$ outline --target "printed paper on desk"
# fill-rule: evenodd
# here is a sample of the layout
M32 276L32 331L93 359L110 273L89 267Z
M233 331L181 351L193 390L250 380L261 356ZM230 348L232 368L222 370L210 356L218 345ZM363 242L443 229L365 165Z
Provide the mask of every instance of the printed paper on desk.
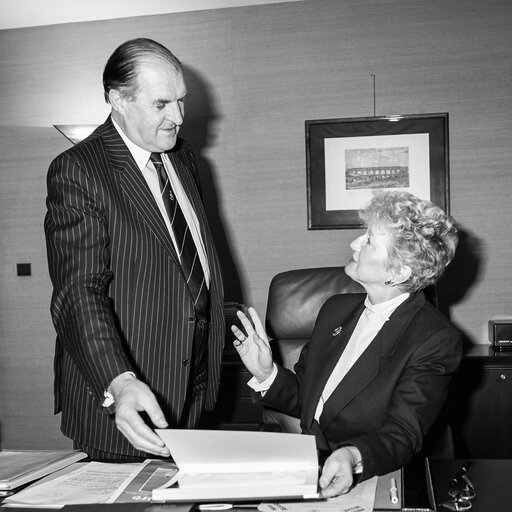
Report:
M186 430L170 430L156 430L168 448L179 469L178 474L164 487L153 490L153 501L173 501L192 500L197 501L220 500L255 500L277 498L317 497L318 465L315 437L307 435L264 432Z
M261 503L258 507L258 512L373 512L375 503L375 493L378 481L378 477L374 477L370 479L359 483L347 493L339 496L322 501L293 502L277 503Z
M120 485L140 470L140 464L125 464L90 462L68 473L64 472L54 479L38 482L4 500L3 506L35 508L61 508L67 505L76 504L95 504L105 502Z

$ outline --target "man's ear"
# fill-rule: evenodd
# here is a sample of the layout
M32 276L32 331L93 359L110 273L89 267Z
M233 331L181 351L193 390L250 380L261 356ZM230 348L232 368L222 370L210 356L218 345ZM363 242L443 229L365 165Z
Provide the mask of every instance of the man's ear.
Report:
M121 114L123 113L124 107L125 98L123 96L118 90L114 89L110 89L108 95L110 104L115 111Z
M398 269L393 271L393 282L396 284L400 284L406 282L410 277L412 273L412 272L411 268L407 265L403 265Z

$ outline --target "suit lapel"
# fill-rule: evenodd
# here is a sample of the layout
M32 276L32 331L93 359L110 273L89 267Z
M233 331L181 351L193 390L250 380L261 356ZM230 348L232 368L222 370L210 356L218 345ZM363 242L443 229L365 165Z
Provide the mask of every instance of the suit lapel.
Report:
M129 203L138 213L150 230L179 266L179 260L165 223L159 209L143 175L132 156L129 150L109 118L105 124L105 128L102 134L106 147L110 164L113 170L112 179L119 187Z
M377 336L370 344L360 358L358 359L342 381L333 392L325 404L320 419L320 425L324 431L331 422L347 404L365 388L378 374L380 363L380 344L379 340L380 336Z
M104 141L109 162L113 171L111 178L114 183L122 192L128 202L138 213L160 244L166 249L177 266L181 269L181 265L173 243L159 209L143 175L126 145L117 131L109 117L105 123L98 130ZM193 177L189 169L195 168L194 162L185 155L186 151L176 148L167 153L174 168L195 211L199 221L202 236L209 263L212 283L209 291L214 293L217 300L222 296L222 288L220 264L213 246L213 239L209 230L205 212Z
M420 309L425 302L424 295L421 293L413 295L397 308L367 348L355 363L324 405L320 421L321 427L324 431L340 412L353 399L367 387L370 382L378 376L382 358L393 354L401 342L407 327L415 315L416 311Z
M310 384L303 391L308 398L305 406L304 416L307 424L311 425L314 420L314 414L321 395L327 381L345 348L354 330L358 320L364 308L362 301L356 308L349 311L340 311L340 315L328 320L321 333L318 341L319 349L315 354L311 354L312 358L308 363L311 373L306 381ZM341 330L337 335L336 333L341 326Z

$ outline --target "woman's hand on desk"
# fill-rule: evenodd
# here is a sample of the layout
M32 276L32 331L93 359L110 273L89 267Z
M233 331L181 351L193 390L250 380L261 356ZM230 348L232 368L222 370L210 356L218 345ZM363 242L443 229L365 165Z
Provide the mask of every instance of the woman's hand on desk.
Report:
M354 469L361 460L361 456L359 450L353 446L346 446L333 451L331 455L326 459L319 482L322 497L328 498L347 493L353 485L353 473Z
M250 319L241 311L237 311L237 315L241 322L246 332L246 334L236 326L232 324L231 329L236 338L233 344L246 367L259 382L266 380L273 373L273 360L268 337L264 329L262 322L254 308L248 308Z

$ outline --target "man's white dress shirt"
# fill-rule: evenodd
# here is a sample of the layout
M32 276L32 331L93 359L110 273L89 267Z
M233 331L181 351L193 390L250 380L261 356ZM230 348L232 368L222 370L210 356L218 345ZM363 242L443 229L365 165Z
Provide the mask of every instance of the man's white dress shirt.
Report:
M206 250L200 232L200 226L195 212L186 194L182 184L175 171L167 155L163 152L161 156L173 190L189 227L191 234L196 246L205 277L206 286L210 287L210 273L206 255ZM132 142L124 133L116 122L112 119L114 126L117 130L125 143L142 173L153 195L168 229L175 248L176 244L175 237L166 211L162 199L158 175L156 170L150 160L151 153L141 148Z

